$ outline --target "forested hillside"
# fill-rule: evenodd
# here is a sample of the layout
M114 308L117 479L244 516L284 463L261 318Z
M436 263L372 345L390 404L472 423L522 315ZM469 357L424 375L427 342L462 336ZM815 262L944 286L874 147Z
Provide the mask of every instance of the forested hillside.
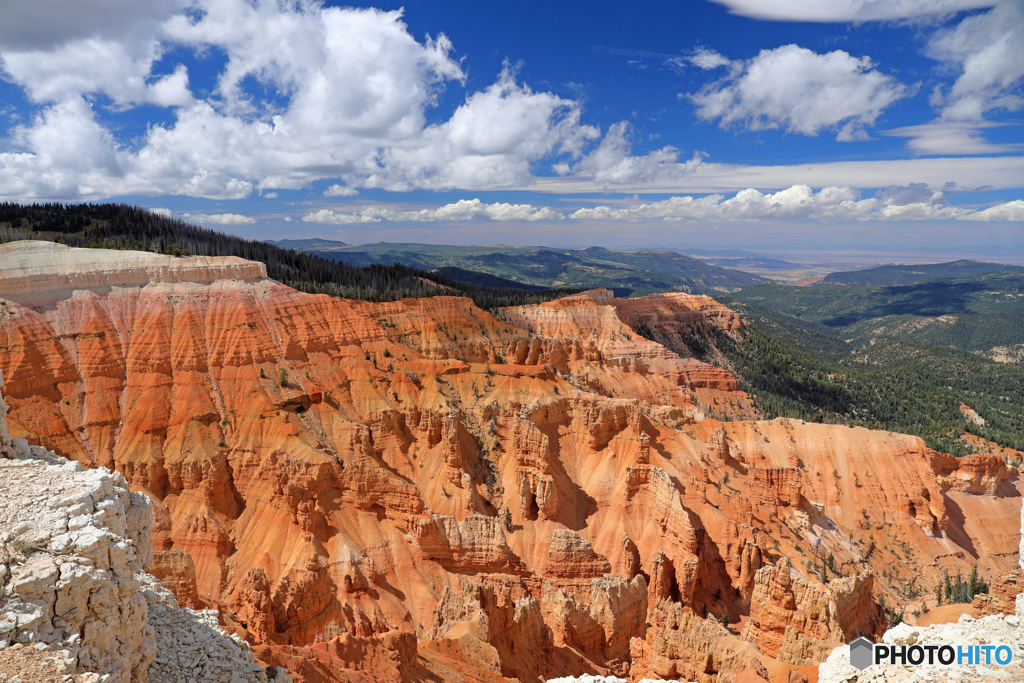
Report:
M962 278L996 272L1023 271L1024 267L1004 264L971 260L959 260L945 263L912 265L890 265L856 271L846 271L830 273L814 286L818 287L830 285L867 286L900 285L940 278Z
M235 256L266 264L269 277L301 291L372 301L391 301L403 298L448 295L468 296L484 308L542 302L577 291L573 289L548 290L534 287L492 286L464 282L438 273L399 264L355 266L336 260L222 233L156 214L144 208L120 204L32 204L0 203L0 241L35 239L57 241L75 247L140 250L174 255Z
M596 247L575 250L549 247L523 247L506 245L464 246L380 242L358 246L318 239L308 240L280 240L276 244L357 265L380 263L399 263L428 270L456 268L493 276L514 282L547 288L551 287L612 288L618 296L634 296L657 291L680 291L715 295L734 291L746 286L768 283L768 279L742 271L715 266L670 250L612 250Z
M727 336L715 341L721 355L701 354L707 361L723 363L733 370L767 416L860 425L922 436L930 448L959 455L973 450L962 437L964 431L1013 449L1024 450L1024 367L996 362L965 350L904 339L884 338L865 343L848 342L828 328L799 321L734 299L728 303L750 323L738 342ZM965 403L984 419L984 426L967 419L959 407Z
M972 351L987 351L993 347L1024 342L1024 272L1013 271L991 273L956 279L942 278L905 285L856 287L840 285L817 287L800 287L774 284L745 288L731 297L766 311L772 311L829 329L842 338L860 342L882 337L905 339L950 346Z

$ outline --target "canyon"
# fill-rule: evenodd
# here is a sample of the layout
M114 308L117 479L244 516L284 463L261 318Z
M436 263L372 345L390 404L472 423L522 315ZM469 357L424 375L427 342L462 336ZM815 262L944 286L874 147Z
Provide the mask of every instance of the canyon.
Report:
M262 264L234 259L75 249L45 242L13 242L0 248L0 358L10 433L88 468L107 467L153 506L151 574L185 607L217 609L221 627L249 643L261 664L285 667L296 681L536 681L582 673L709 682L817 680L817 668L836 647L862 635L880 638L888 625L883 604L914 608L932 597L945 572L969 574L975 563L990 578L1018 567L1021 478L1000 453L955 457L930 450L918 437L788 419L764 420L728 369L679 354L682 339L742 334L741 316L708 297L678 293L621 300L600 289L541 304L483 311L467 299L443 296L375 303L301 293L267 278ZM979 610L989 613L1012 609L1012 580Z

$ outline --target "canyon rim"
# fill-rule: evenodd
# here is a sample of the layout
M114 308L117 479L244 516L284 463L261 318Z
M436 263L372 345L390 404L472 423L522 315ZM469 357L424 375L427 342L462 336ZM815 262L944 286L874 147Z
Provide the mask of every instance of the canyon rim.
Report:
M23 241L0 246L0 359L10 434L90 469L105 467L153 506L150 574L185 607L217 610L218 627L249 644L261 665L284 668L297 681L537 681L578 674L712 682L813 680L832 651L859 636L881 638L889 625L883 605L905 605L930 594L946 572L968 574L976 562L995 577L1018 567L1020 483L1016 470L995 453L954 457L928 449L919 437L788 419L763 420L733 374L681 353L680 339L734 334L746 325L739 315L708 297L676 293L621 300L598 289L540 304L484 311L465 298L443 296L374 304L300 292L267 278L263 264L230 258L166 256ZM1011 572L976 609L1011 613ZM118 682L145 681L148 673L127 668Z

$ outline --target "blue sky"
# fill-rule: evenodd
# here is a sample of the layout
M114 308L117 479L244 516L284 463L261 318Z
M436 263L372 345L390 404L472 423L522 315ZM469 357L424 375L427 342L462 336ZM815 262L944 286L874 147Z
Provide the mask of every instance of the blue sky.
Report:
M378 240L466 244L506 243L575 246L891 251L1024 258L1024 97L1024 0L835 0L741 0L617 3L489 3L457 1L335 6L331 3L224 0L12 0L0 10L0 198L17 201L129 201L199 223L258 238L320 237L358 244Z

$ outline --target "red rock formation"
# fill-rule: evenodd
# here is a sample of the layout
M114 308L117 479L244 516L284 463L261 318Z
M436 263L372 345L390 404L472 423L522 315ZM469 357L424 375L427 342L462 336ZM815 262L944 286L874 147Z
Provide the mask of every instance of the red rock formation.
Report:
M648 324L668 340L701 333L731 334L740 323L733 313L703 297L649 297L621 302L598 293L487 314L465 299L446 297L374 304L303 294L257 276L242 280L218 279L215 265L199 282L131 281L113 288L87 286L41 303L0 282L0 366L7 380L10 431L89 465L115 466L137 488L154 496L154 545L165 583L186 598L220 609L225 624L259 644L266 662L284 664L309 681L442 679L493 681L512 676L524 681L576 673L693 674L692 680L726 680L749 668L821 658L828 646L874 624L868 570L876 595L904 596L911 581L928 596L945 570L968 574L974 562L997 573L1016 562L1019 480L989 456L956 459L929 451L917 437L788 420L713 420L746 400L728 372L675 353L635 331ZM727 616L750 636L747 641L705 618ZM828 585L818 583L821 561L833 556Z
M162 585L170 589L174 594L180 605L202 610L203 604L198 595L195 566L191 556L183 550L169 550L167 551L154 551L152 562L149 573L156 577Z
M750 620L742 635L744 639L756 644L764 654L782 661L797 664L812 664L822 661L833 648L864 635L875 640L883 634L888 624L884 612L871 596L875 578L870 572L860 576L833 580L826 586L793 575L787 559L779 564L762 568L756 574L754 591L751 600Z
M754 645L738 638L716 620L702 619L687 607L668 601L659 601L648 616L651 626L645 639L633 638L631 642L631 657L630 680L638 681L644 678L673 679L710 683L719 680L732 680L738 673L751 669L763 678L768 680L768 672L761 660L762 656Z
M1019 568L1001 574L993 579L990 584L988 593L982 593L974 596L971 612L972 616L979 619L985 616L996 614L1014 615L1016 611L1016 598L1018 594L1024 593L1024 573Z
M995 495L1001 482L1007 479L1010 472L1002 456L991 453L985 454L972 454L957 458L945 454L933 453L932 458L932 467L939 485L945 492L951 489L967 493Z

